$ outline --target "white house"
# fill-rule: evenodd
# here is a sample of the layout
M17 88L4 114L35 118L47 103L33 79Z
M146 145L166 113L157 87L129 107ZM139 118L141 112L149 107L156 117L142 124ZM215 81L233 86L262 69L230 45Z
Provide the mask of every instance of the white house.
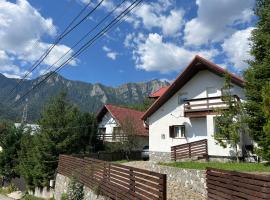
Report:
M99 135L100 139L101 139L106 142L115 142L119 141L119 137L120 137L124 136L122 127L127 125L127 123L130 123L132 127L131 128L135 130L133 133L136 134L136 138L139 144L138 144L140 149L147 145L148 145L149 141L148 140L148 129L145 127L141 118L144 113L142 112L131 109L107 104L108 105L104 105L97 115L98 127Z
M235 154L232 148L223 148L214 140L215 118L217 111L216 107L226 106L221 99L224 82L224 74L227 72L222 68L211 62L197 55L186 68L145 113L142 118L149 127L149 141L150 159L166 161L170 160L171 154L171 147L177 145L198 141L203 139L207 139L208 147L208 155L212 158L230 158ZM244 81L239 77L233 74L229 73L234 86L232 91L242 102L245 98L243 89L244 85ZM241 150L242 145L249 145L251 142L248 136L242 134L239 146L240 150Z

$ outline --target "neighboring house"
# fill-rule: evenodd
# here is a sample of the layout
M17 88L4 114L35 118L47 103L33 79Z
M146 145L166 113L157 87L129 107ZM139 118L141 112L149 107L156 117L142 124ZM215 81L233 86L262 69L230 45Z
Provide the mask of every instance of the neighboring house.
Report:
M40 126L36 124L24 124L24 131L26 131L30 130L30 132L32 135L37 133L40 129ZM21 126L21 123L14 123L14 125L17 129L18 128Z
M143 146L148 145L149 141L148 140L148 129L146 129L143 122L141 118L144 113L142 112L127 108L111 105L104 105L97 115L98 127L99 138L107 142L116 142L122 140L120 141L124 141L119 138L131 133L124 133L123 126L125 127L130 125L133 130L134 128L134 132L139 143L139 148L143 148Z
M226 72L224 69L209 61L197 55L187 67L155 102L145 113L142 118L149 127L149 140L150 160L170 160L171 155L170 152L172 146L183 144L204 139L207 139L208 145L208 155L213 158L215 157L230 158L235 155L235 154L232 148L224 148L217 144L213 137L215 130L215 117L217 114L217 107L222 107L226 106L221 99L224 82L224 76ZM244 86L244 81L235 75L230 73L231 80L234 86L232 90L233 94L237 96L238 100L244 101L245 97L243 88ZM241 134L240 150L243 145L250 145L251 141L248 136Z
M160 89L149 95L149 98L152 99L157 99L165 93L165 91L170 87L168 86L164 86L166 87L161 87Z

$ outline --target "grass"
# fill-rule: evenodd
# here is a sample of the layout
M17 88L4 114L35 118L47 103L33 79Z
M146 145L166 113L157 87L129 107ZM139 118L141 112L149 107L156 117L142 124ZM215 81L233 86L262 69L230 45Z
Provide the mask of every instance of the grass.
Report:
M204 163L194 162L173 162L169 163L158 163L161 165L169 166L173 167L189 169L193 169L204 170L208 167L221 169L234 171L249 172L270 172L270 166L269 164L255 163L228 163L208 162Z

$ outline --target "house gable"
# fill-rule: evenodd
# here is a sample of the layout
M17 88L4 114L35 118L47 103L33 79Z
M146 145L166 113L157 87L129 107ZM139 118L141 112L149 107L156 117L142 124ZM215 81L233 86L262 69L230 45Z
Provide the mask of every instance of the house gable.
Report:
M199 56L196 56L193 60L187 67L176 79L171 85L164 93L163 95L159 97L155 103L148 109L142 117L143 120L145 120L155 112L176 93L197 74L201 71L207 70L208 71L220 77L224 77L225 73L227 72L226 70L207 60ZM241 88L244 87L244 82L242 79L231 73L229 73L232 82L236 85ZM196 83L199 84L203 84L201 83Z

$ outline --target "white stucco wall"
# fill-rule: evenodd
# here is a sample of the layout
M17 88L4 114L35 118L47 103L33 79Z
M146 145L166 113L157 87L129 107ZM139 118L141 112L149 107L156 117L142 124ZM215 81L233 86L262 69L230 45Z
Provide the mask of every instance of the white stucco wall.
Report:
M109 112L107 112L104 116L101 122L100 122L98 127L101 128L106 128L106 133L104 134L111 135L113 134L113 128L115 127L119 127L118 123L117 122ZM139 149L141 150L144 146L148 145L149 137L141 136L137 136L138 148ZM111 142L113 142L112 139L108 139L107 137L106 141Z
M106 133L104 134L111 135L113 134L113 132L114 127L119 127L118 123L117 122L112 116L109 112L107 112L102 119L102 121L100 122L98 127L101 128L106 128ZM106 141L110 141L112 140L108 140Z
M187 99L203 98L207 96L206 89L212 87L217 91L210 96L221 96L221 89L224 84L224 79L221 77L209 71L205 70L198 73L187 83L171 98L164 104L153 114L148 118L149 126L149 151L166 152L170 152L172 146L203 139L208 139L209 151L209 155L224 156L230 156L233 150L229 148L226 149L216 144L213 137L214 131L214 124L213 119L214 115L208 115L207 117L197 118L190 118L184 117L184 113L183 104L178 106L178 98L179 94L184 94ZM169 137L169 126L173 125L185 125L186 129L186 138L182 138L174 139ZM244 98L244 94L243 89L235 85L233 92L237 95L242 99ZM165 139L162 139L162 134L165 134Z

